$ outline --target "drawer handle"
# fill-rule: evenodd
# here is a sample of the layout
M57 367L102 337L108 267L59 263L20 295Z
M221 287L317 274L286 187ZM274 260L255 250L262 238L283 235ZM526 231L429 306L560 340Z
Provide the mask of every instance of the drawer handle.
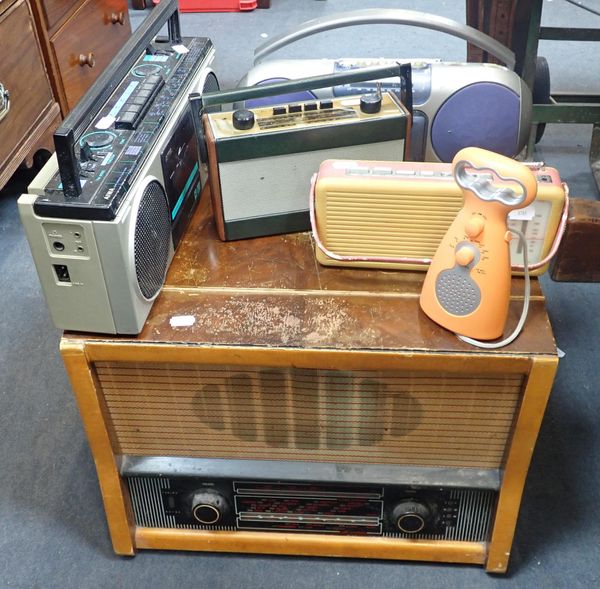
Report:
M10 96L8 90L0 82L0 122L4 119L8 113L10 109Z
M90 52L86 55L82 54L79 55L79 65L83 67L83 66L87 65L91 68L93 68L95 64L95 59L94 54Z
M111 20L112 24L117 24L124 25L125 17L125 15L123 11L117 12L119 13L113 12L111 15Z

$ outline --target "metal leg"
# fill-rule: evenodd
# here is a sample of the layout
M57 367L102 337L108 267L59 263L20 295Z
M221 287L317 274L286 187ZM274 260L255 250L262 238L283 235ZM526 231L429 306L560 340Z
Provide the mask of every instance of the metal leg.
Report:
M598 189L600 192L600 123L594 123L593 127L589 158L590 166Z
M533 123L530 128L530 133L527 144L526 148L525 157L526 160L530 160L533 158L533 154L535 146L535 141L537 133L537 129L538 127L537 123Z

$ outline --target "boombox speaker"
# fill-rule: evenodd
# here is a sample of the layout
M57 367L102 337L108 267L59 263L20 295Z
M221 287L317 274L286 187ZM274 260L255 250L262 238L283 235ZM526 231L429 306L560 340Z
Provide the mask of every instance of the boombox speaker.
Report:
M447 62L432 60L401 60L412 64L413 119L411 137L411 160L416 161L449 162L460 149L471 146L481 147L510 157L515 156L523 149L529 136L532 101L530 90L520 77L511 69L514 65L514 54L495 40L476 29L446 18L414 11L395 9L367 9L336 14L309 21L266 42L255 50L255 65L241 81L239 85L250 86L314 75L329 75L357 68L394 63L388 59L297 59L263 60L275 51L307 36L344 27L367 24L392 24L411 25L443 32L465 39L496 57L509 67L488 64ZM372 91L376 84L346 84L333 86L326 89L294 96L294 100L322 99ZM381 80L384 89L400 90L394 79ZM246 102L249 107L263 106L271 102L262 100ZM268 100L276 101L277 97Z
M506 352L474 352L419 312L418 297L423 275L346 269L332 271L317 265L308 233L225 243L218 240L207 209L196 216L174 260L165 285L140 337L111 339L66 333L60 346L94 455L115 551L124 555L146 548L272 553L477 563L499 573L506 568L526 473L557 363L555 347L539 288L534 285L530 317L522 335ZM517 314L521 301L514 301L512 312Z

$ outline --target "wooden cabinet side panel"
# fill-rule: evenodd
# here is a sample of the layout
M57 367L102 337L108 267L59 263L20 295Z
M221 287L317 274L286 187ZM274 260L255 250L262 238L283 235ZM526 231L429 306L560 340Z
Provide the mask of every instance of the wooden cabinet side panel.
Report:
M558 364L557 358L536 358L532 360L532 365L506 463L505 471L501 487L493 530L488 552L486 567L487 572L504 573L507 568L523 492L527 474Z
M134 525L128 491L119 474L112 444L105 412L103 410L100 389L85 354L85 346L71 345L65 342L61 343L61 353L71 384L94 459L114 550L119 555L133 555L136 550L133 543Z

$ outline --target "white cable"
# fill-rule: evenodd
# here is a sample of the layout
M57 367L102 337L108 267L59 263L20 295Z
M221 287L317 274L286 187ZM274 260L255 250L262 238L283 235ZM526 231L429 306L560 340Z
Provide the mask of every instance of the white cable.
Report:
M525 235L520 231L511 228L511 232L517 234L523 247L524 281L525 279L524 290L524 300L523 309L518 323L511 335L499 342L484 342L464 336L456 334L460 340L471 345L487 349L494 349L503 347L513 342L521 332L527 317L530 299L530 280L528 264L527 243Z

